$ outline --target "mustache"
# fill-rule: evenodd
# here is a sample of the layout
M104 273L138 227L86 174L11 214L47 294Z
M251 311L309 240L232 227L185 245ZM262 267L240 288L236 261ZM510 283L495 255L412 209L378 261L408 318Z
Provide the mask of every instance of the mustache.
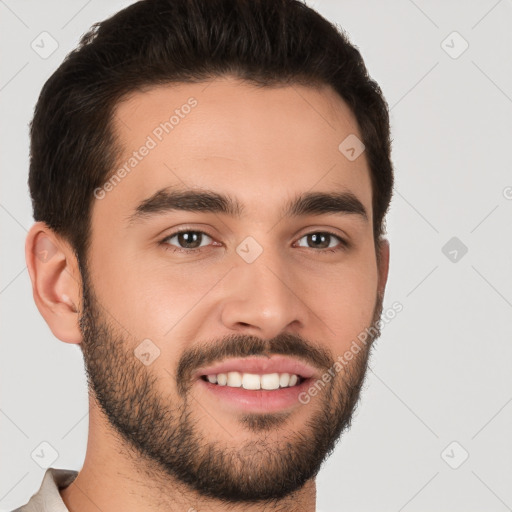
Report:
M175 374L180 394L184 395L188 386L191 382L193 372L203 366L210 365L228 358L241 358L251 356L259 356L284 355L298 358L322 370L327 370L333 363L335 357L325 348L306 340L298 335L285 333L269 340L264 340L259 337L236 334L230 335L219 341L207 342L187 350L179 360Z

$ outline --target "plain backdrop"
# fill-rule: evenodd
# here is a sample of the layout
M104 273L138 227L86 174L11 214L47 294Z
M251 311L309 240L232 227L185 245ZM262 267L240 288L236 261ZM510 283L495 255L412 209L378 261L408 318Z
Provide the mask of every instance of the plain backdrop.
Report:
M390 106L396 186L387 224L392 258L384 308L398 300L404 309L385 327L372 355L371 366L351 431L346 433L318 476L318 511L512 511L512 244L512 1L506 0L440 1L319 0L307 3L344 29L363 55L371 75L379 82ZM85 374L79 349L56 340L36 309L24 257L25 235L33 221L27 183L29 142L28 126L39 91L88 27L132 2L116 0L30 1L0 0L0 42L1 168L0 213L1 392L0 419L1 452L0 507L4 512L24 503L39 487L44 471L31 455L47 442L57 451L54 467L81 469L87 440L88 412ZM46 56L34 42L45 40Z

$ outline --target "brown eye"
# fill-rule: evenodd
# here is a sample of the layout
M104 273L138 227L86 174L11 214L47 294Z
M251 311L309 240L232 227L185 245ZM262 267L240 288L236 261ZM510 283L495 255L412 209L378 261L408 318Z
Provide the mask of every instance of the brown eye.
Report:
M191 250L198 249L203 246L202 243L205 239L205 237L211 241L211 237L205 233L201 231L187 230L182 230L184 231L179 231L166 237L162 242L177 248L179 250Z
M299 242L299 246L313 249L328 250L336 250L347 246L347 243L339 236L329 232L325 232L314 232L303 236L300 240L305 239L306 241L306 245L301 245Z

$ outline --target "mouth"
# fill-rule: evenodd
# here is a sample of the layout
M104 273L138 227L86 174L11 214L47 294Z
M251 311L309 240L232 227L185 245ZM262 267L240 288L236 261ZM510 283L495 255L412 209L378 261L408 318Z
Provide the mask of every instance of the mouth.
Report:
M270 391L285 388L294 387L299 385L307 379L297 374L281 373L269 373L265 374L243 373L236 371L231 372L206 375L199 377L206 382L219 386L225 386L233 388L242 388L246 390L265 390Z
M194 376L203 393L207 394L221 410L267 413L280 411L301 405L299 398L311 384L316 373L314 368L299 360L281 356L273 356L269 358L246 358L229 360L207 368L200 369Z

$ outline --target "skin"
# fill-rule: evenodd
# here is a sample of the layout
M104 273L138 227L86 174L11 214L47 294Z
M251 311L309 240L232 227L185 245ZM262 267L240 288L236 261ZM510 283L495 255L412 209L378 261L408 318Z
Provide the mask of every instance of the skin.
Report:
M348 390L358 390L364 376L369 346L306 405L298 404L281 417L251 418L223 402L203 395L196 383L177 380L176 373L186 354L204 354L232 339L263 354L284 346L288 337L333 362L378 317L388 275L389 245L385 239L376 248L372 230L372 193L369 168L364 154L350 162L337 148L350 133L361 137L353 113L330 87L289 86L257 89L230 76L205 83L161 86L132 94L116 107L114 126L123 147L121 166L163 120L193 96L199 104L104 197L93 201L91 245L87 261L89 295L83 293L83 277L73 251L68 242L38 221L27 236L26 253L35 302L55 336L66 343L81 344L86 365L107 397L126 405L143 383L148 387L141 406L128 409L123 419L145 426L130 442L115 429L90 386L89 435L85 462L75 482L60 493L70 511L196 510L200 511L315 510L316 492L314 475L288 493L268 502L221 500L185 484L148 451L155 450L167 454L167 434L178 429L178 416L185 411L202 447L214 446L226 455L230 471L242 480L274 470L276 479L287 466L281 459L289 439L301 454L300 435L313 439L317 428L328 420L332 424L317 436L325 441L334 441L345 427L355 403L343 403ZM128 224L127 220L138 204L161 188L176 186L207 189L232 195L245 206L242 219L222 214L174 211ZM351 191L364 206L369 216L327 214L281 218L282 203L307 191ZM176 238L161 242L180 227L207 232L199 253L175 253L165 247L184 249ZM307 234L331 231L350 241L350 247L332 253L309 245ZM247 236L253 237L264 250L253 263L246 263L235 250ZM132 352L146 338L159 348L161 354L147 367ZM327 412L338 406L347 416L345 424L336 425ZM48 246L50 257L37 257ZM197 370L196 358L185 369ZM141 412L146 412L153 421L145 423ZM339 240L331 238L331 248L339 247ZM142 451L144 431L150 438ZM263 449L250 452L255 441ZM243 455L245 463L233 457L236 452Z

